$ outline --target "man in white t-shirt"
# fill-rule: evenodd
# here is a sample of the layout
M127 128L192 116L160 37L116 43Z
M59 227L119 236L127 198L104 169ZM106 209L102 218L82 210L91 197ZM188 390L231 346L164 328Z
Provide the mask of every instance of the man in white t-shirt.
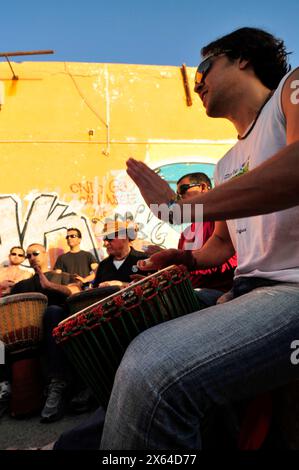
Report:
M291 364L292 342L299 338L299 216L298 173L299 145L299 101L298 96L299 68L288 74L287 53L283 42L265 31L253 28L241 28L211 43L202 49L203 61L197 69L195 87L208 116L226 118L233 123L238 134L238 142L218 163L215 175L217 187L188 201L192 206L192 214L194 218L196 204L203 204L204 220L217 220L213 235L200 251L166 250L151 257L148 262L140 262L139 267L159 269L173 263L185 263L191 270L195 268L204 269L225 262L236 249L238 255L238 266L230 301L159 325L142 333L129 346L117 373L107 412L101 445L102 449L201 449L203 445L202 426L216 406L230 410L233 403L249 399L286 384L299 376L299 368ZM131 159L127 162L128 173L138 186L147 204L182 205L166 182L141 162Z

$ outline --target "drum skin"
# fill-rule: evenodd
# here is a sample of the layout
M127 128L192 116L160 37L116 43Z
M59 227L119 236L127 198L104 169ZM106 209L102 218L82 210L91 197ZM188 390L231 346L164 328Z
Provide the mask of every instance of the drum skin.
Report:
M95 288L86 290L72 295L67 298L67 304L70 314L72 315L93 304L119 291L121 287L115 286L106 286L108 287Z

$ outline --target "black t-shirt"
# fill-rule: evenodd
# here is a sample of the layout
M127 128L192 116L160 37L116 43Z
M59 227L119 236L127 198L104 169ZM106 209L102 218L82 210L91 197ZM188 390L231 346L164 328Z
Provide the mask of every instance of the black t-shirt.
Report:
M11 294L16 294L30 292L38 292L43 294L48 297L48 305L62 305L67 297L65 294L42 288L40 282L39 277L36 273L34 276L28 279L19 282L14 285L11 290ZM56 273L52 271L44 273L48 280L54 283L61 285L67 285L72 282L70 274L66 273Z
M60 269L64 272L72 274L77 274L82 277L88 276L92 270L90 265L98 262L93 255L89 252L82 250L74 254L70 252L60 255L57 259L53 270Z
M148 273L141 271L137 268L137 261L148 258L147 254L143 252L137 251L132 248L131 247L131 251L124 261L122 265L117 269L113 262L114 258L110 255L102 261L101 261L97 270L95 279L93 283L94 287L98 287L99 283L107 281L118 280L122 282L132 282L130 275L135 274L140 274L145 275Z

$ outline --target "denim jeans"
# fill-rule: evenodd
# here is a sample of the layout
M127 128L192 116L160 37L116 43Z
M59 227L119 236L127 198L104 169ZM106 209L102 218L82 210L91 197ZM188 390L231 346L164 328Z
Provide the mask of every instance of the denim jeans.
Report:
M202 288L200 289L195 289L194 291L199 301L203 306L202 308L211 307L209 306L215 305L219 297L223 295L225 293L222 291L206 288Z
M111 397L108 406L101 445L101 449L202 449L202 424L217 406L229 407L232 403L248 399L281 386L299 377L299 366L292 365L290 358L292 351L290 345L294 339L299 339L299 283L280 283L270 286L258 287L226 303L207 308L150 328L135 338L128 348L117 372Z

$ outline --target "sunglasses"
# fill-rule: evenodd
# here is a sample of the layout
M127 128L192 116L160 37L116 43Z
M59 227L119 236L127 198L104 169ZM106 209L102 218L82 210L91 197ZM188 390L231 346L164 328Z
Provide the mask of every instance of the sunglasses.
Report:
M198 87L202 85L203 85L204 79L205 79L213 64L215 56L216 57L231 52L230 50L225 50L220 52L214 53L210 55L199 64L195 74L195 92L197 88Z
M74 234L70 234L72 235L68 235L64 238L68 239L71 238L79 238L79 236Z
M36 257L41 254L40 253L39 251L35 251L31 253L28 253L26 256L27 259L31 259L32 256Z
M20 254L13 252L9 254L11 255L9 256L17 256L21 258L24 258L26 256L24 254Z
M115 239L122 238L126 238L126 231L119 231L121 232L116 232L106 235L103 237L103 241L111 241Z
M194 187L198 187L202 186L202 183L191 183L189 184L182 184L177 190L177 194L182 196L183 195L191 188Z

